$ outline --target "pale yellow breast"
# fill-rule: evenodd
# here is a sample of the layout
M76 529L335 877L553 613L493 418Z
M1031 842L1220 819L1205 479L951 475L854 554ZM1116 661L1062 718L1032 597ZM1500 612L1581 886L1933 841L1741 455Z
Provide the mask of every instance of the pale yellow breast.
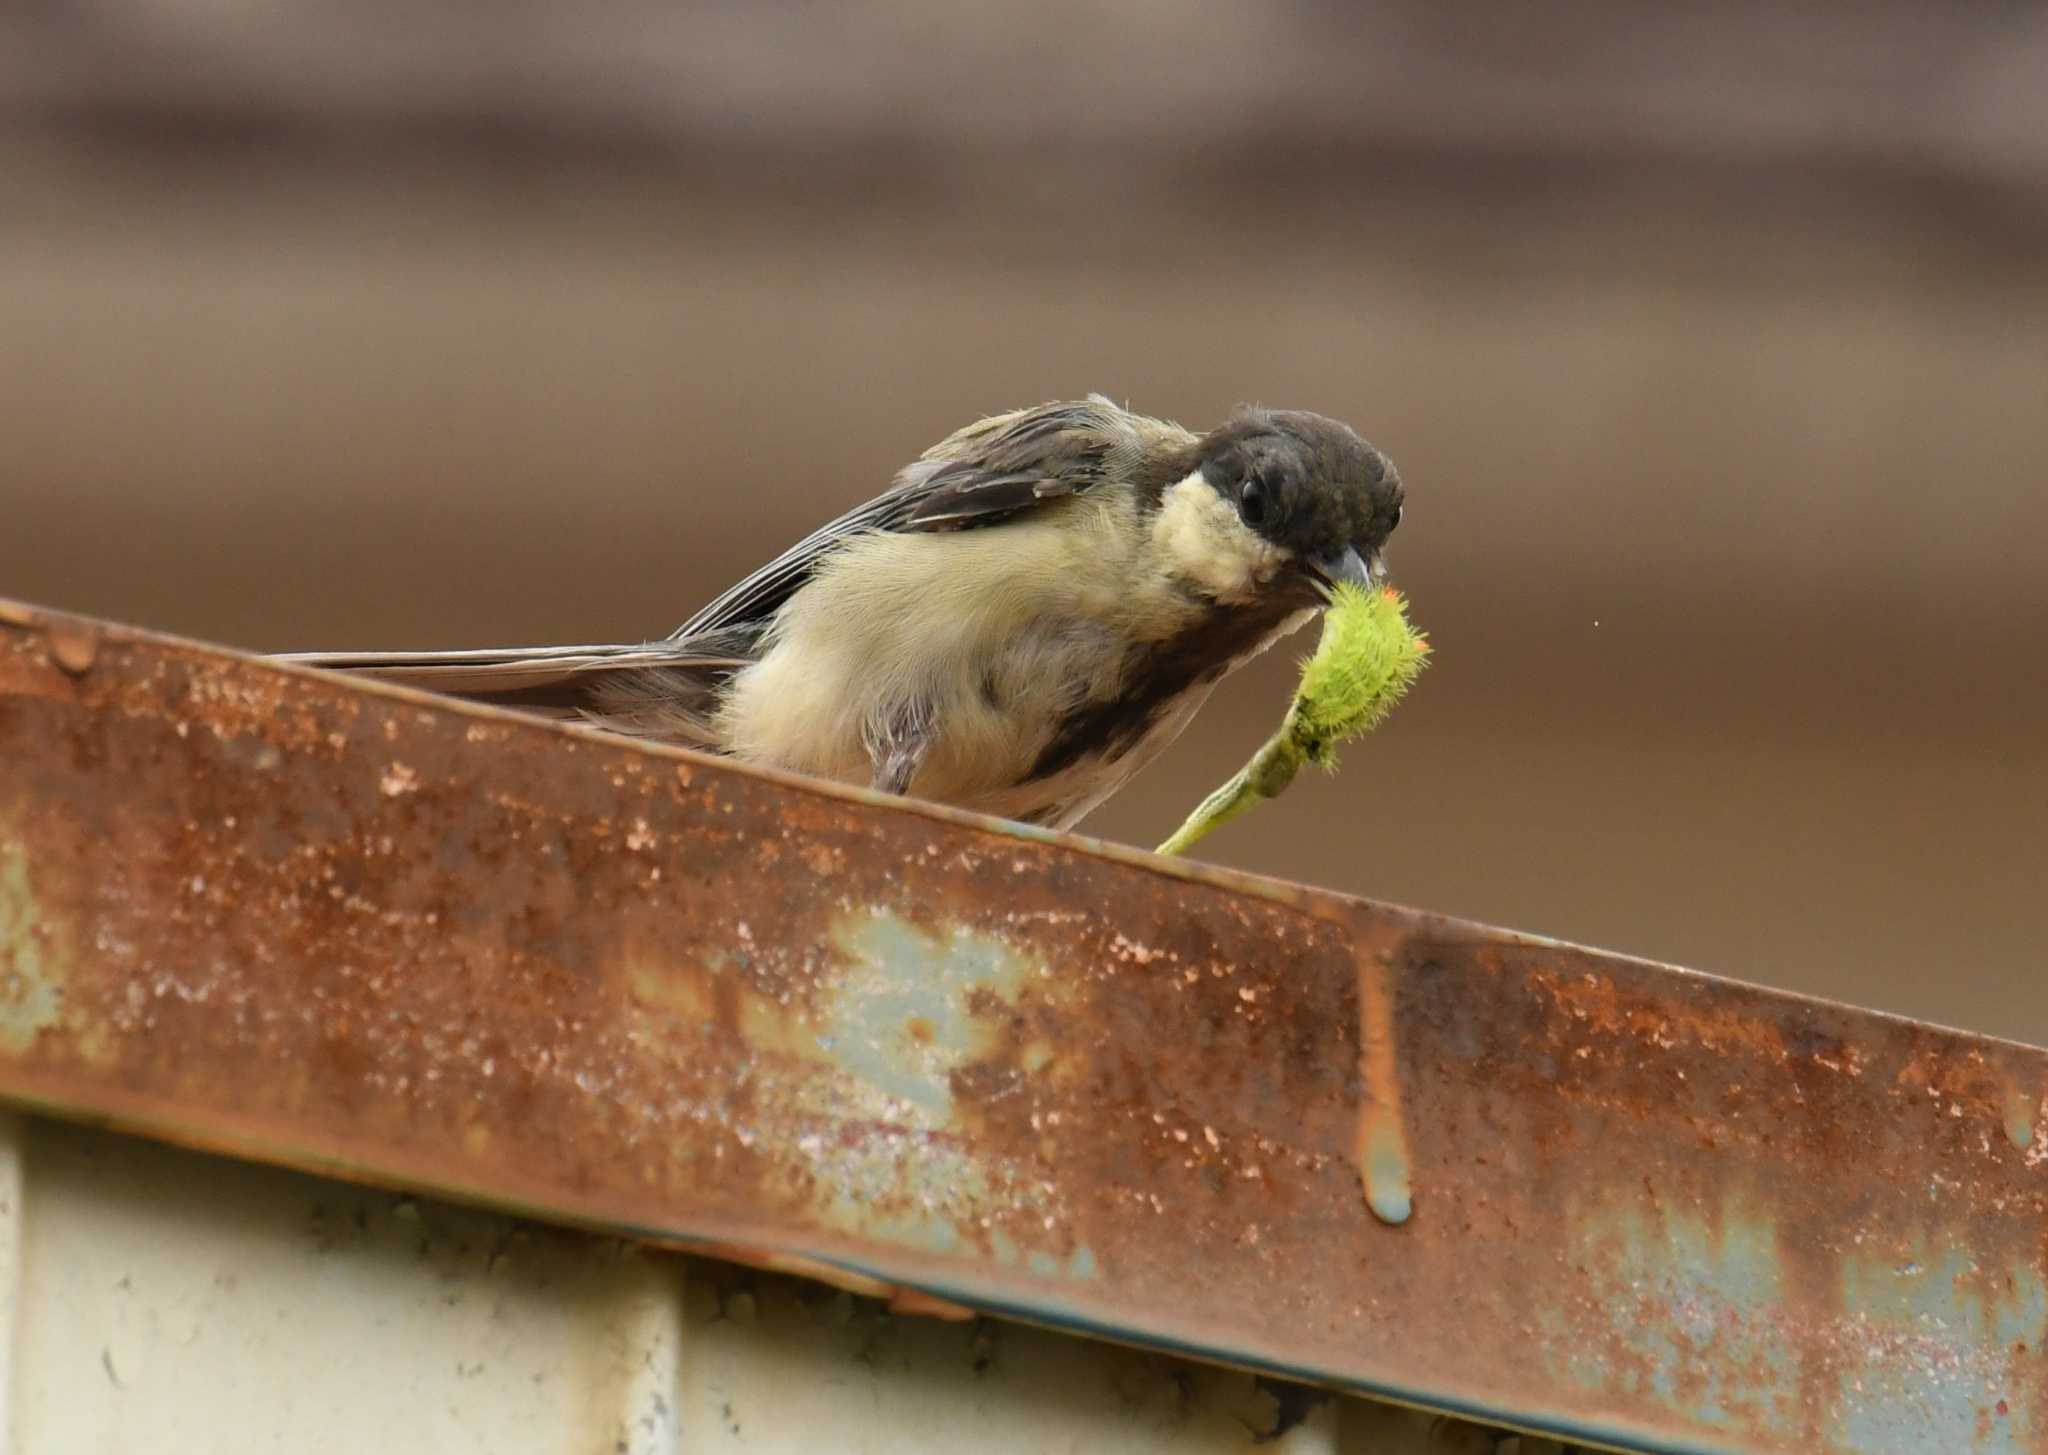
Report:
M1046 505L1031 517L992 529L936 534L873 534L841 547L782 612L762 660L737 676L721 713L720 728L732 751L744 758L808 773L863 782L870 776L863 730L893 704L920 699L931 704L940 735L912 791L951 802L987 783L1013 781L1027 771L1053 730L1060 691L1113 692L1126 638L1169 636L1197 610L1193 601L1146 581L1134 503L1122 492Z
M872 534L842 545L782 611L761 660L736 676L719 713L718 728L730 751L747 760L857 784L870 782L872 727L907 701L928 704L936 738L909 790L916 796L1019 818L1047 804L1099 799L1178 734L1208 691L1201 690L1163 716L1144 742L1117 763L1079 762L1053 782L1023 782L1070 712L1118 694L1133 643L1166 642L1210 608L1204 596L1248 597L1280 567L1272 548L1244 529L1226 501L1197 476L1172 487L1157 514L1142 521L1132 495L1120 489L1053 503L1000 527L949 533Z

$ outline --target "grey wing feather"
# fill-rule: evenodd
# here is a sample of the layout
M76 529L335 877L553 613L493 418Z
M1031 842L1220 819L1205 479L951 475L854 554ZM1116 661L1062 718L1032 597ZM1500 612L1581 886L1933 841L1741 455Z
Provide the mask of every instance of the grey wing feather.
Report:
M613 729L717 749L714 719L719 691L733 673L753 662L760 629L744 626L687 640L628 645L430 652L357 652L288 654L276 660L372 677L423 690L451 694L556 718L595 721Z
M837 543L868 529L890 529L889 513L895 502L885 494L811 533L777 558L734 585L684 623L669 640L683 643L699 634L750 621L765 621L804 584L820 559Z
M280 654L273 660L395 680L426 690L466 694L493 694L544 689L602 673L683 666L738 668L751 659L728 656L707 656L700 651L679 652L673 644L403 652L336 652Z
M889 490L824 526L714 600L683 625L670 640L682 642L706 631L768 619L807 582L821 561L847 539L871 531L911 532L960 530L995 524L1049 501L1084 492L1132 463L1146 450L1147 434L1165 431L1189 439L1179 428L1131 414L1097 394L1084 401L1048 404L986 418L955 433L898 473Z

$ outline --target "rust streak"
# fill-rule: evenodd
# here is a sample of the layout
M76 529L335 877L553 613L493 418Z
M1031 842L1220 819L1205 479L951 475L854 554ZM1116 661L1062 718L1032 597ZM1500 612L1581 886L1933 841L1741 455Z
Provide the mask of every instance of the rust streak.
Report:
M52 659L65 671L73 675L80 675L90 670L97 656L98 648L98 633L88 624L68 619L52 623L46 635Z
M1392 1226L1405 1223L1412 1213L1412 1175L1402 1118L1398 1056L1385 955L1365 950L1360 956L1358 980L1360 1076L1362 1095L1353 1153L1367 1203L1376 1217Z

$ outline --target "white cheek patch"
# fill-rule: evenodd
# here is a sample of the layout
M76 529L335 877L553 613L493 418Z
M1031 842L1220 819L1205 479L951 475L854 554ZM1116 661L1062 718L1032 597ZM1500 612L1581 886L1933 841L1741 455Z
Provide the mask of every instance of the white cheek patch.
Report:
M1273 578L1285 562L1289 553L1259 536L1243 523L1234 507L1197 471L1170 487L1165 493L1153 527L1153 543L1164 567L1220 601L1230 603L1246 601Z

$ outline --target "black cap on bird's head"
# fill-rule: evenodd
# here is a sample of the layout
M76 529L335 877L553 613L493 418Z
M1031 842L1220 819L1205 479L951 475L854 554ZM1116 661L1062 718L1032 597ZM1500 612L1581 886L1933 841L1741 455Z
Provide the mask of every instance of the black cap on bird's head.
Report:
M1339 581L1368 587L1384 575L1382 549L1401 518L1404 490L1398 474L1387 457L1345 424L1312 412L1242 408L1202 440L1199 469L1206 481L1234 506L1245 525L1264 539L1288 551L1299 577L1323 601Z

